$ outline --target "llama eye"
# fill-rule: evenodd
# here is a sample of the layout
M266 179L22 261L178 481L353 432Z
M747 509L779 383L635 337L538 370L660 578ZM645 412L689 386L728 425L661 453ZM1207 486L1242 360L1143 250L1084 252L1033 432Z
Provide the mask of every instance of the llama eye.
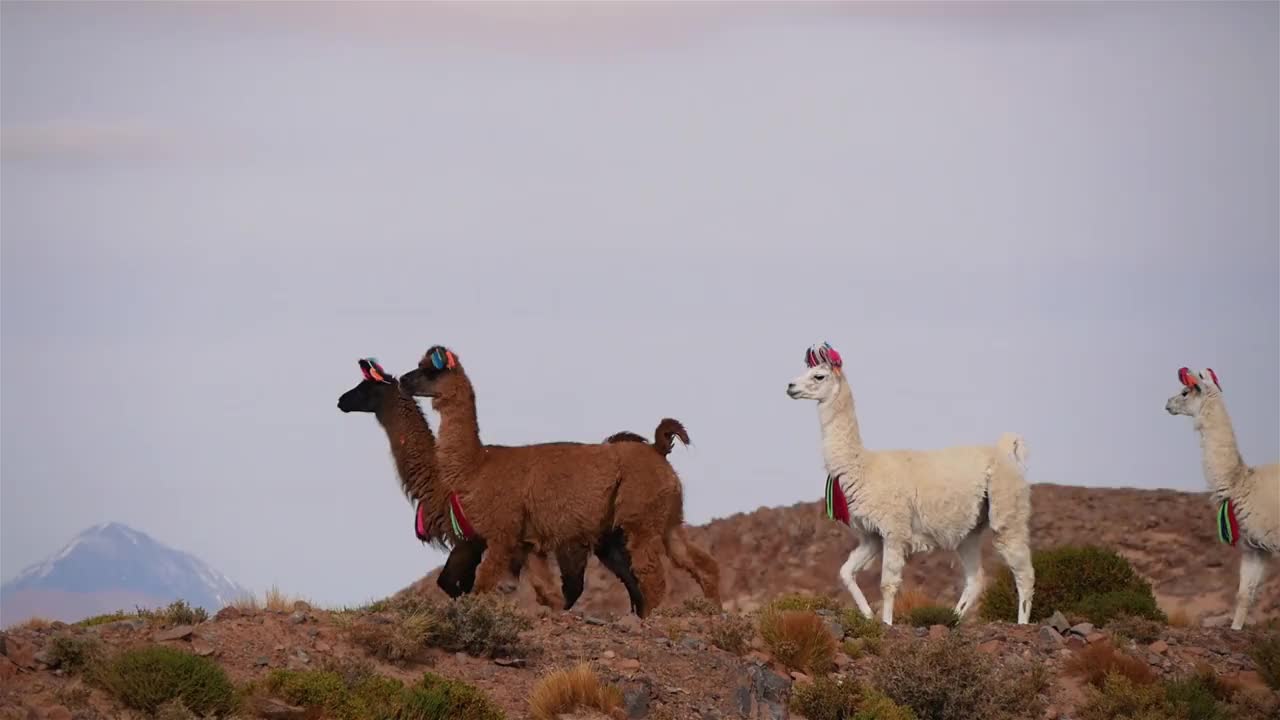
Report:
M820 381L824 380L826 376L821 374L819 375L815 375L814 378L815 381Z

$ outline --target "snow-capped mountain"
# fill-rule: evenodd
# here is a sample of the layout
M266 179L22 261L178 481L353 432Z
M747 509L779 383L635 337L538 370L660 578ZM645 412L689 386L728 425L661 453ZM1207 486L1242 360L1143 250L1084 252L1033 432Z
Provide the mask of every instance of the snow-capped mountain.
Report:
M140 532L120 523L110 522L91 527L78 535L59 551L40 563L30 566L0 588L0 627L34 616L71 622L94 614L131 609L135 606L154 607L179 599L212 612L250 592L194 556L171 548Z

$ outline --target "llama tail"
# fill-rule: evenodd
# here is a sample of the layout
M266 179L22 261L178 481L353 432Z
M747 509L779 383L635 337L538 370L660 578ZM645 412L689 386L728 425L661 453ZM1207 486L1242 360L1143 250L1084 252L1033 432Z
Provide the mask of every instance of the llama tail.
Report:
M679 421L672 418L663 418L658 424L655 430L654 441L654 447L664 456L669 455L677 438L686 446L691 443L686 429Z
M1029 453L1025 439L1021 435L1011 432L1005 432L1000 437L996 445L997 450L1005 456L1015 461L1021 469L1026 469Z

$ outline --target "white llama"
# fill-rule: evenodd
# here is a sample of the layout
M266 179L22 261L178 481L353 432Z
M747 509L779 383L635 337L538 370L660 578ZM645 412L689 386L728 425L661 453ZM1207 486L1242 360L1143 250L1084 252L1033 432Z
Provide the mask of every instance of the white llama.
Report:
M1184 389L1167 400L1166 411L1173 415L1187 415L1193 418L1195 428L1200 434L1205 478L1210 488L1212 505L1217 511L1218 534L1221 541L1233 546L1239 545L1242 553L1236 604L1232 625L1236 631L1242 628L1265 573L1268 558L1280 552L1280 463L1252 467L1245 464L1239 452L1235 434L1223 400L1221 387L1212 368L1193 373L1184 367L1177 372Z
M790 383L786 392L791 398L817 400L826 469L828 516L846 522L860 540L840 570L840 576L863 614L871 618L872 610L856 581L856 575L878 552L881 556L882 620L888 625L893 623L893 606L907 556L937 548L957 551L964 568L965 584L955 611L962 616L975 603L985 583L981 558L982 530L989 525L995 533L995 546L1013 572L1018 595L1017 623L1028 623L1035 579L1029 547L1030 489L1023 475L1027 447L1019 435L1005 432L995 446L969 446L930 450L868 450L862 443L853 400L839 353L825 343L811 347L806 354L807 372Z

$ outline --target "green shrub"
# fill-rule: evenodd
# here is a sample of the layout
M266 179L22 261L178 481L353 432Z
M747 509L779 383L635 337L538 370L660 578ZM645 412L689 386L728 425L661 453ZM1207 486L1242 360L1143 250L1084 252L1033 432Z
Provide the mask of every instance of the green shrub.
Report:
M123 609L115 612L93 616L79 621L74 624L84 627L91 627L134 618L139 616L135 613L126 613Z
M896 703L911 708L920 720L969 720L976 718L999 720L1036 716L1039 712L1039 695L1047 683L1043 666L1031 665L1020 671L999 667L985 654L951 634L947 638L894 645L893 652L880 655L873 671L873 684Z
M357 678L345 678L336 672L318 670L302 671L276 670L268 676L265 685L272 694L293 705L323 709L326 715L337 720L380 720L394 715L403 703L404 687L398 680L368 674Z
M1179 718L1187 720L1232 720L1231 714L1223 703L1219 702L1220 698L1226 700L1232 695L1231 691L1223 686L1209 671L1165 683L1165 698Z
M97 639L93 637L65 635L59 635L52 638L46 649L51 666L73 673L81 672L87 669L99 660L101 655L101 645Z
M178 699L189 709L199 715L226 715L237 706L237 697L235 689L221 667L211 660L165 646L149 646L125 651L107 661L102 668L98 678L103 687L127 707L154 714L166 702Z
M954 627L959 624L960 618L951 607L936 605L924 605L911 609L905 618L908 625L916 627L929 627L935 625L942 625L948 627Z
M836 599L825 596L819 596L797 593L791 593L777 597L766 605L766 609L771 609L779 611L808 611L815 612L819 610L826 610L838 612L844 609Z
M479 690L464 683L446 679L427 672L419 683L408 688L397 720L506 720L503 712Z
M1107 623L1107 628L1118 638L1127 638L1139 643L1152 643L1159 639L1164 633L1164 626L1155 621L1140 617L1122 616Z
M1256 627L1249 632L1249 654L1257 667L1257 671L1267 685L1274 690L1280 691L1280 622L1273 619L1264 625Z
M839 613L839 621L846 637L879 639L884 635L886 627L882 621L874 617L868 618L855 609L845 609Z
M1104 616L1109 612L1124 610L1127 614L1162 621L1166 618L1156 605L1148 582L1138 575L1126 559L1112 550L1093 546L1076 547L1066 546L1034 551L1032 561L1035 572L1035 592L1032 604L1031 619L1037 621L1049 617L1056 609L1066 613L1077 612L1077 606L1091 596L1131 591L1134 595L1118 595L1102 600L1091 600L1086 603L1087 610ZM987 589L982 596L980 615L985 620L1013 622L1016 618L1017 595L1011 572L1006 568Z
M1141 589L1127 589L1087 595L1071 606L1071 611L1097 626L1107 625L1121 618L1137 618L1160 622L1168 620L1157 604L1148 586Z
M917 720L909 708L902 707L877 690L865 686L853 680L842 680L820 677L812 683L797 684L792 688L791 709L809 720Z
M1139 684L1118 673L1111 673L1104 678L1101 689L1094 691L1079 712L1080 720L1171 720L1176 717L1166 698L1164 687L1159 683Z
M185 600L179 599L162 608L156 609L136 608L136 616L145 619L156 621L166 625L174 626L181 625L194 625L208 620L208 612L203 607L191 607Z
M520 633L532 627L531 621L516 610L514 606L491 595L478 595L470 594L445 603L430 632L430 644L451 651L464 651L472 655L485 657L520 656L528 654L529 650L520 637Z

